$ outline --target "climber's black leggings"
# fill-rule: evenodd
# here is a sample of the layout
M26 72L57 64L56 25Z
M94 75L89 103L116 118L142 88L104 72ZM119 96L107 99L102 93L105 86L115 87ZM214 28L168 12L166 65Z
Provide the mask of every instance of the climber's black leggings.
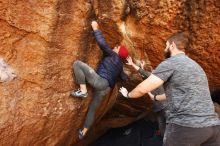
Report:
M86 84L87 81L93 88L94 89L93 94L93 98L89 107L85 122L84 124L84 128L88 128L89 129L93 123L96 109L97 109L105 96L110 90L109 84L107 80L99 76L91 67L84 63L80 61L75 61L73 65L75 77L78 84Z

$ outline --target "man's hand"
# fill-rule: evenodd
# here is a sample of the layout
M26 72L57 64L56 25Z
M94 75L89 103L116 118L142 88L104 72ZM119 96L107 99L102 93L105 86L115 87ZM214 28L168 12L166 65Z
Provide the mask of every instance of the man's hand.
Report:
M140 66L141 64L141 67L143 70L146 63L144 60L142 60Z
M121 91L121 93L124 97L128 98L128 92L126 88L122 87L121 87L119 91L120 93Z
M98 29L98 23L96 21L92 21L91 25L93 30L94 31Z
M133 65L134 64L131 57L129 55L126 59L128 62L125 64L129 65Z

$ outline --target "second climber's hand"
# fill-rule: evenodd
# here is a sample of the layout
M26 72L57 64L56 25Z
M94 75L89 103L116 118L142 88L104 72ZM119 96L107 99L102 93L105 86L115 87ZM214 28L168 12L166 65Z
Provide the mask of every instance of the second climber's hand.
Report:
M128 65L132 65L133 63L132 58L129 56L126 58L127 62L126 64Z
M91 25L93 30L94 30L94 31L98 29L98 23L96 21L92 21Z
M141 62L141 67L143 70L146 63L143 59Z
M149 97L150 95L151 100L154 100L154 95L150 92L148 92Z
M124 97L128 98L128 92L126 88L122 87L119 89L119 91Z

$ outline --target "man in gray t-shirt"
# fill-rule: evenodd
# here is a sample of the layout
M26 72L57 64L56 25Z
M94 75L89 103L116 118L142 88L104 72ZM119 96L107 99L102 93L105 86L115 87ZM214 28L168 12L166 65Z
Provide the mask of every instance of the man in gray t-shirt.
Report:
M170 111L170 114L168 118L168 123L172 123L184 126L198 128L211 126L219 124L219 120L216 113L214 112L214 108L209 91L207 78L205 73L203 70L196 62L189 58L185 54L181 53L167 59L159 65L153 73L155 75L161 79L165 82L164 86Z
M161 63L153 72L150 77L138 85L135 89L128 93L126 89L122 87L120 91L125 97L130 98L137 98L145 94L162 85L163 85L165 91L166 97L159 95L154 99L161 100L167 100L168 105L169 113L167 121L168 124L165 132L164 141L164 146L200 146L198 145L207 146L220 146L220 121L217 114L214 110L214 106L211 98L206 75L202 68L194 61L185 55L184 51L187 45L188 41L187 36L183 33L179 33L170 37L166 43L165 54L166 60Z

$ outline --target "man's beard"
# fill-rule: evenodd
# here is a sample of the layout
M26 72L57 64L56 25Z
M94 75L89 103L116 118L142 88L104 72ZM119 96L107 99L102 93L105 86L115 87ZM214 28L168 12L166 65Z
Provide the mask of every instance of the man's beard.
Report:
M168 51L164 53L165 60L166 59L171 57L171 53L168 49Z

